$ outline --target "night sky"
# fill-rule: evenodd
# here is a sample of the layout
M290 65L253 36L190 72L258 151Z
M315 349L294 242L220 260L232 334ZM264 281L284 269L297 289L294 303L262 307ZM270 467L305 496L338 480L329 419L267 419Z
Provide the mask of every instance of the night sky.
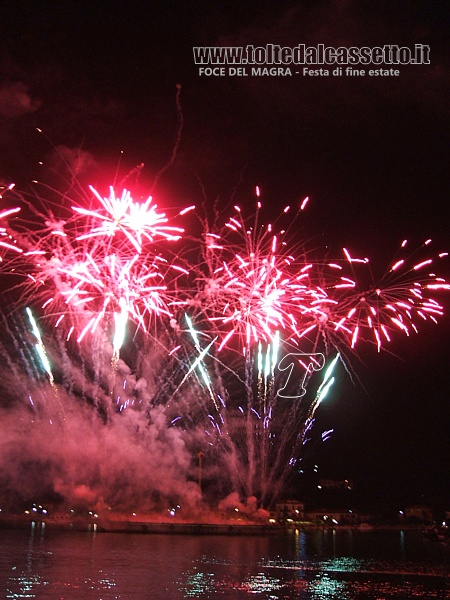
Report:
M219 198L224 209L236 203L254 203L254 185L260 185L266 218L277 215L283 206L310 196L310 204L298 227L298 236L315 248L327 247L335 256L344 245L358 255L369 255L380 275L406 237L416 246L431 236L440 250L450 246L448 216L450 115L448 34L450 22L450 4L445 1L372 1L362 0L254 2L174 1L101 3L73 2L3 2L0 11L0 178L26 189L32 180L44 177L39 161L57 169L52 146L61 148L80 180L101 187L109 184L117 170L122 177L142 162L145 166L136 185L144 195L151 189L156 175L170 160L177 133L176 91L179 84L184 126L176 160L158 181L154 194L179 206ZM334 437L307 457L308 469L317 463L322 477L352 477L363 501L431 502L450 505L449 429L450 421L450 315L437 326L424 327L420 336L397 337L388 354L381 355L369 347L351 360L356 379L353 384L342 369L332 395L319 416L325 426L335 428ZM378 46L385 44L413 47L417 43L429 45L431 65L400 65L400 77L310 77L301 75L266 77L201 77L193 60L192 46L263 46L270 43L283 45ZM57 186L57 178L49 168L44 175ZM441 298L450 314L449 297Z

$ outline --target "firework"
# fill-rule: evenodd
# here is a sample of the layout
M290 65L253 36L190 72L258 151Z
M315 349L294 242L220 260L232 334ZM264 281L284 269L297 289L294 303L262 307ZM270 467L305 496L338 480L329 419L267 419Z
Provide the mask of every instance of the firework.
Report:
M163 437L175 454L182 447L186 482L195 480L191 457L202 455L202 492L208 489L219 495L237 491L242 498L256 495L261 504L269 507L300 460L304 445L310 441L318 410L338 375L337 366L348 351L367 341L381 350L398 333L409 335L419 330L419 322L436 322L444 310L436 295L450 286L436 271L447 253L428 255L431 242L427 239L419 253L398 256L380 280L373 280L371 262L346 249L334 260L313 256L282 222L288 218L291 226L307 206L308 198L301 202L297 214L287 206L272 224L262 222L262 205L258 198L255 213L247 220L238 205L222 225L200 219L204 230L197 240L160 211L151 197L138 203L126 189L118 196L112 187L107 198L93 188L85 206L60 206L61 213L35 208L33 225L15 209L5 209L0 218L14 217L14 229L1 230L4 249L12 239L16 257L7 262L21 300L39 311L40 330L30 308L26 312L36 343L34 347L59 403L63 395L70 408L81 407L80 397L98 412L98 427L129 419L134 432L139 431L141 438L133 438L133 448L142 443L151 454ZM145 436L150 423L158 423L158 435L149 440ZM37 414L38 400L27 394L26 403ZM49 361L44 340L51 342L52 366ZM329 440L332 430L323 431L321 441ZM320 384L319 370L329 364ZM194 207L175 212L181 218ZM41 383L39 393L45 396L45 385ZM406 254L407 244L402 243L401 252Z
M355 348L358 343L368 342L376 345L378 352L399 332L408 336L419 331L420 324L429 321L437 324L437 319L444 314L443 305L433 296L437 292L449 289L449 284L433 270L449 254L445 252L417 260L417 252L396 259L378 281L371 281L369 287L364 287L353 274L340 276L334 283L329 281L326 287L327 296L315 302L314 311L315 321L310 330L319 330L337 347L343 344ZM367 280L367 273L369 266L369 259L355 259L344 249L347 263L354 268L355 263L365 271L363 279ZM331 264L329 267L342 272L346 265ZM432 241L428 239L418 250L424 251ZM401 249L404 253L408 243L404 241L401 245Z
M91 186L89 187L92 192L101 205L102 209L96 211L89 209L77 207L72 207L73 210L95 222L100 220L100 225L89 228L89 231L78 236L79 240L100 236L112 237L119 232L123 234L140 255L145 241L153 242L157 238L173 241L179 240L184 229L167 225L168 219L165 214L157 212L157 205L152 203L151 195L144 203L134 202L129 191L123 189L120 199L116 197L114 188L110 186L110 194L108 198L104 198ZM184 209L183 214L188 210Z
M41 334L31 310L27 306L26 310L32 329L34 335L37 341L36 346L35 346L43 367L48 375L50 383L53 385L54 381L54 378L42 338Z
M276 225L258 225L261 203L258 201L256 214L251 227L245 222L240 207L235 207L236 214L227 221L220 233L205 232L205 271L200 278L204 284L198 296L204 312L219 338L219 351L228 346L238 346L244 354L261 342L273 342L278 331L282 331L285 342L299 339L305 326L304 315L313 310L314 302L326 294L311 283L310 271L316 266L306 261L303 254L298 259L286 240L288 231L280 228L275 233ZM289 207L285 207L283 215L289 212Z
M33 297L34 301L41 299L41 307L58 328L67 321L68 338L75 330L77 342L81 342L87 333L94 334L100 324L113 325L115 355L124 339L126 323L130 320L138 327L148 331L153 318L172 317L169 305L174 299L174 293L168 289L168 281L173 286L179 277L188 274L188 270L175 262L170 253L163 254L155 243L155 237L165 242L178 240L183 229L164 225L168 220L163 213L158 213L150 198L142 204L133 201L129 192L124 190L121 197L117 199L112 187L109 198L104 199L92 188L96 198L101 202L102 210L95 211L91 208L71 207L75 214L64 220L56 218L52 213L39 215L42 226L41 236L35 228L27 230L26 224L20 231L20 239L26 249L21 260L15 263L14 272L23 277L21 292L23 297ZM122 237L116 245L110 242L116 235ZM93 220L101 220L100 227L92 227ZM190 207L180 212L184 214L195 207ZM84 218L80 223L79 214Z

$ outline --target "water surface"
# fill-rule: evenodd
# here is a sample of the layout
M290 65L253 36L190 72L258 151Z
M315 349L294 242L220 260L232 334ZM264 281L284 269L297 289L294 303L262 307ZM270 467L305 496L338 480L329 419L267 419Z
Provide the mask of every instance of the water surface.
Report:
M249 599L264 600L293 599L310 600L371 600L450 599L449 561L450 547L423 539L420 532L383 531L363 532L350 530L332 531L291 532L268 536L210 536L92 533L58 531L35 527L30 530L0 530L0 597L9 599L78 600L176 600L190 598L236 600Z

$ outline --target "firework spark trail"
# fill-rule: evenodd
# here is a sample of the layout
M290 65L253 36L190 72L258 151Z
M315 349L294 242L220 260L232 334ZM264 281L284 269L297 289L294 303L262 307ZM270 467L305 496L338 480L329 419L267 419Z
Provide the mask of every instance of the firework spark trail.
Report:
M41 334L39 330L35 319L30 309L27 306L26 312L32 327L32 330L37 342L35 347L40 358L41 363L49 378L50 383L53 385L54 383L54 378L42 338Z
M317 391L315 399L311 406L309 410L308 417L305 423L305 427L306 429L314 417L316 411L320 404L324 399L328 393L329 389L334 384L335 378L331 376L335 368L337 362L340 358L338 353L326 370L324 376L323 380Z
M337 364L338 360L342 360L338 353L336 356L326 369L322 382L318 388L314 400L310 405L302 427L301 433L298 438L301 442L301 446L305 446L310 440L309 435L315 421L315 414L320 405L327 395L330 389L335 382L335 378L332 374ZM334 430L330 429L322 432L321 436L322 442L329 440Z
M284 387L289 384L295 388L297 392L284 396L278 390L284 386L277 376L278 369L275 369L279 350L278 345L280 341L277 335L275 344L267 344L265 348L260 344L254 356L257 378L257 394L255 400L249 393L254 405L248 404L245 416L246 435L244 439L238 438L236 444L240 451L238 458L241 462L241 471L246 473L246 481L241 483L241 492L243 496L256 493L266 506L274 502L301 456L305 440L299 433L304 420L305 411L309 402L304 403L304 392L302 388L311 377L313 371L320 370L324 365L324 356L320 355L322 362L313 355L309 356L309 366L307 361L299 362L299 366L303 367L305 371L303 377L287 378ZM324 392L317 400L336 362L335 360L324 377L324 381L316 396L316 408L325 396ZM324 441L330 438L326 434ZM250 363L248 354L246 360Z
M188 315L185 315L185 319L187 323L189 331L199 354L192 364L175 391L174 394L180 389L193 371L197 368L202 376L203 382L207 389L217 411L220 410L212 388L212 383L205 366L203 362L204 359L207 354L216 340L215 338L203 349L201 349L198 335Z
M39 328L32 312L28 306L25 310L32 328L33 334L37 341L35 348L40 360L41 364L48 376L49 382L53 390L58 406L60 420L62 423L65 419L65 414L63 406L60 399L58 389L55 383L54 377L51 366Z
M273 414L275 408L276 394L274 394L275 378L275 368L279 361L280 338L279 332L275 333L272 344L268 343L264 357L261 343L258 344L257 362L258 380L259 417L262 422L261 442L260 451L260 488L264 489L266 483L265 479L269 470L270 444L271 422Z
M0 247L6 250L11 250L19 254L23 252L23 251L17 244L15 239L10 235L5 227L0 226ZM0 211L0 221L12 215L17 214L21 210L20 207L15 207ZM11 184L5 187L5 191L12 191L16 184ZM0 263L3 260L0 254ZM0 199L4 196L0 193ZM4 186L0 186L0 188Z

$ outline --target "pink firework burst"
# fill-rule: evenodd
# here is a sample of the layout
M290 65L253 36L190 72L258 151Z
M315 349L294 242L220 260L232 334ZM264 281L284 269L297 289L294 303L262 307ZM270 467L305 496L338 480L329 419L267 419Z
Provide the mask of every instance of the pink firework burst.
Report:
M230 218L220 234L205 233L208 271L201 294L204 311L220 339L219 350L236 338L243 351L261 341L272 342L278 330L282 331L285 339L299 337L302 326L302 313L307 311L320 292L309 284L309 271L313 265L297 259L291 253L285 240L286 229L275 233L273 225L258 226L258 213L261 206L259 202L253 226L247 228L239 207L235 207L236 216Z
M126 192L117 200L111 187L111 198L103 203L110 212L108 217L87 209L78 209L65 220L60 220L49 211L36 214L36 227L30 228L26 222L20 229L25 252L15 266L15 273L23 278L22 289L23 295L41 303L46 315L56 321L56 327L69 321L68 336L76 335L79 342L89 333L94 333L100 325L107 328L110 322L120 322L122 329L129 320L145 331L155 319L173 317L169 306L174 300L175 293L173 289L179 277L187 274L188 270L177 263L176 254L164 252L153 239L158 238L162 245L178 238L172 231L182 232L182 229L162 226L168 220L156 211L156 206L150 208L150 199L141 205L132 201L130 193ZM116 245L105 241L101 236L112 238L121 232L125 234ZM93 217L105 219L98 229L92 229ZM183 214L194 207L188 207Z
M123 261L118 255L95 256L87 253L82 260L59 270L64 289L60 289L60 295L71 312L88 316L88 321L78 336L80 342L88 331L94 333L98 325L102 320L119 312L125 313L141 327L146 328L144 316L170 316L164 294L168 291L164 281L164 274L161 270L156 259L150 264L143 262L137 254L131 259Z
M121 232L132 245L137 253L141 253L145 241L153 242L157 238L172 241L180 239L185 229L167 225L168 221L166 214L157 210L157 205L152 203L152 199L150 195L145 202L140 203L133 200L130 192L124 189L120 197L116 197L114 187L110 186L110 194L108 198L104 198L91 186L89 186L95 197L100 202L101 208L97 210L75 207L71 207L74 211L91 220L85 226L88 230L78 236L78 240L94 237L112 237ZM95 227L95 222L101 223ZM184 214L187 210L180 211Z
M398 332L408 335L413 332L418 332L419 324L429 320L436 323L438 318L443 315L444 309L440 302L434 298L434 292L442 290L449 290L450 286L446 280L438 276L434 271L437 262L448 256L447 251L434 256L413 261L415 255L395 260L380 280L367 287L362 287L353 273L348 276L341 274L327 290L331 297L318 303L318 319L315 327L322 330L323 334L336 343L345 343L353 348L361 341L370 341L377 346L378 352ZM353 259L349 252L345 249L346 262L353 268L369 268L369 259ZM335 263L328 266L343 271L343 266ZM421 246L422 251L430 244L432 240L428 240ZM408 243L404 241L401 246L402 252Z

